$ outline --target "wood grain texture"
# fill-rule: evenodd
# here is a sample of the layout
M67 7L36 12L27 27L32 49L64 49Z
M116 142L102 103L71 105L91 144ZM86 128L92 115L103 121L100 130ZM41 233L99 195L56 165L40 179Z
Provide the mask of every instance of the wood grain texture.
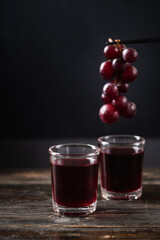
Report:
M81 217L75 217L59 216L53 212L52 208L51 195L50 174L49 170L0 170L0 239L57 239L55 240L64 239L142 239L160 239L160 169L154 170L144 170L144 182L143 195L140 200L130 201L107 201L102 199L100 195L100 191L98 191L98 207L96 212L90 215Z

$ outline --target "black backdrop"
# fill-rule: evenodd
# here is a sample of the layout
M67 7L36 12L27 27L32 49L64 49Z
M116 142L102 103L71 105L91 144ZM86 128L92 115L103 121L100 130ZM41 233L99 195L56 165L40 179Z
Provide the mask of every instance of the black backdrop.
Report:
M98 114L99 109L102 104L100 97L102 87L106 81L101 79L98 72L100 63L104 60L103 53L103 48L108 37L126 39L160 36L159 19L160 2L156 0L128 1L89 0L85 1L81 0L25 0L21 1L4 0L0 1L1 17L1 43L2 49L1 54L2 58L0 106L1 110L1 138L27 138L94 137L107 134L120 133L138 134L147 137L155 137L160 136L160 126L159 122L160 112L160 79L159 75L160 63L160 43L151 44L129 45L138 49L139 57L135 65L139 71L139 75L137 79L132 85L127 95L129 99L137 104L138 112L136 117L130 120L121 119L116 123L112 125L103 124L99 119Z

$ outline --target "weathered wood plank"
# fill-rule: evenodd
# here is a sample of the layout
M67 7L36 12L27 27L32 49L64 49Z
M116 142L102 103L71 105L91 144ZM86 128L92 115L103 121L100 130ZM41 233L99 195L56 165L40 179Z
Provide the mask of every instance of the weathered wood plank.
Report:
M158 170L146 170L144 173L144 189L142 198L140 200L132 201L107 201L101 198L99 191L98 197L98 207L96 212L90 215L83 217L75 217L59 216L53 212L52 208L51 197L50 174L49 170L35 170L1 171L0 178L0 239L160 239L160 171Z

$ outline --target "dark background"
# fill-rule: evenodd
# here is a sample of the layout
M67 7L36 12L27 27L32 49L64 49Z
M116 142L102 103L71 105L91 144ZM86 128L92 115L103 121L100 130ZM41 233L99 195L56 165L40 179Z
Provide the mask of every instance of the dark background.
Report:
M43 157L39 160L31 159L33 151L39 151L38 156L47 152L48 145L42 144L33 149L33 145L39 142L44 143L45 139L50 139L49 144L68 139L73 140L93 139L89 142L96 142L97 136L120 133L141 135L150 140L160 137L160 126L159 122L160 114L160 79L159 75L160 63L159 59L160 51L160 43L129 45L136 48L140 55L135 65L139 71L139 75L137 79L131 86L126 96L131 101L136 103L138 110L137 116L130 120L121 119L113 125L102 124L97 113L102 104L100 97L102 88L106 81L99 77L99 64L104 61L103 48L108 37L124 39L129 39L160 36L160 23L159 16L160 2L155 0L130 1L126 0L117 1L99 0L76 1L72 0L28 0L18 1L6 0L0 2L1 20L1 55L2 59L1 72L0 103L1 115L0 120L1 144L1 166L5 167L14 166L26 166L26 161L30 162L27 167L35 166L35 162L41 162L41 166L47 166ZM32 147L23 152L22 142ZM22 165L22 152L27 157ZM14 155L14 165L12 157L12 164L10 157ZM158 157L156 161L158 166Z

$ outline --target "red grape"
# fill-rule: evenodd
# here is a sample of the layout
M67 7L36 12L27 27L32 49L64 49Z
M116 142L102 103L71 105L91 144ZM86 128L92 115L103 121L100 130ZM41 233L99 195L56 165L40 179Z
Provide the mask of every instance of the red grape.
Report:
M114 72L118 72L119 71L121 66L123 62L122 60L123 59L117 58L113 60L112 64Z
M130 65L131 67L130 63L126 62L123 62L123 63L120 68L120 72L124 72Z
M128 83L133 82L136 78L138 74L138 73L137 69L133 66L129 66L124 70L126 71L122 72L120 80L121 79L123 81L124 81Z
M126 47L124 44L119 44L119 57L122 57L122 53L123 51Z
M110 83L106 83L103 88L103 93L109 98L113 99L118 96L118 91L119 93L117 85L113 82L108 82Z
M106 104L104 105L100 108L99 115L101 119L104 123L113 123L119 119L119 113L112 104Z
M114 99L113 98L112 104L119 112L123 111L126 107L127 103L127 98L125 96L119 95Z
M121 115L126 118L132 118L136 113L136 105L132 102L127 102L125 109L121 112Z
M108 97L103 93L102 92L101 97L102 101L105 103L111 103L112 101L113 100L109 97Z
M105 57L109 58L110 59L114 59L118 57L119 55L119 50L117 46L115 45L107 45L104 49L104 53Z
M135 61L136 61L137 57L138 57L138 53L135 49L131 48L127 48L123 50L122 55L123 60L127 62L131 63Z
M120 58L116 58L118 59L114 59L112 63L113 68L114 72L119 72L120 73L126 70L126 68L130 66L130 64L125 62Z
M108 61L106 61L102 63L101 62L100 69L100 73L102 77L103 78L107 80L111 79L113 74L113 70L112 63L109 59Z
M126 93L127 92L129 88L129 84L127 83L120 82L118 83L117 84L118 88L120 93Z
M126 45L122 44L120 44L120 48L122 52L126 47Z

